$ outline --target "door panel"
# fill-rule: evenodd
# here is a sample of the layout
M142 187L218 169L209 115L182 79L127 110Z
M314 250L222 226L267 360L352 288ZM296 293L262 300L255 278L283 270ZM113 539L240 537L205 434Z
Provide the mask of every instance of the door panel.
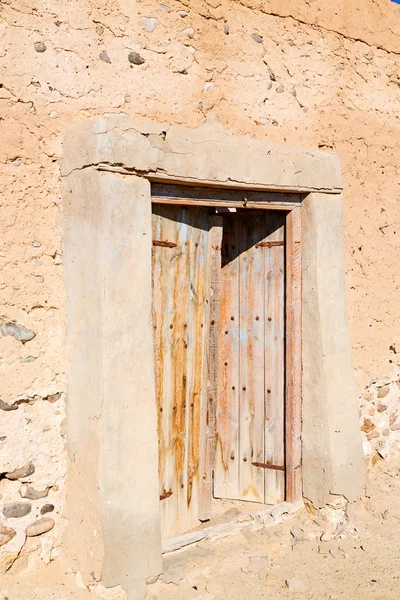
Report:
M160 507L161 513L162 539L167 539L181 534L198 525L199 496L201 485L200 462L201 432L205 431L207 380L207 348L209 328L210 286L210 234L212 218L206 209L153 204L153 313L157 392L159 455Z
M221 264L220 301L220 324L219 347L218 376L218 394L216 424L216 453L214 469L214 497L237 499L239 494L239 463L240 459L239 446L239 276L239 225L236 213L228 213L223 215L223 238Z
M258 242L264 238L265 224L263 211L257 211L247 214L245 219L238 218L239 224L239 325L240 329L239 340L240 345L239 354L240 365L239 374L240 413L239 430L240 439L239 484L240 497L247 500L264 502L264 469L253 465L264 462L264 304L264 272L263 249L257 246Z
M265 484L265 494L264 503L269 504L274 504L283 500L285 496L285 474L283 468L285 463L284 448L285 440L284 421L285 375L284 364L285 330L284 308L285 288L284 268L285 262L285 250L283 245L272 245L264 247L265 275L264 279L265 285L265 387L266 391L265 402L265 462L278 466L282 466L282 470L266 469ZM284 225L282 217L270 212L266 217L267 232L266 241L284 243Z
M214 482L214 497L249 500L274 504L284 499L284 262L284 215L276 212L243 210L224 216L224 233L222 254L219 383L216 434L217 443Z

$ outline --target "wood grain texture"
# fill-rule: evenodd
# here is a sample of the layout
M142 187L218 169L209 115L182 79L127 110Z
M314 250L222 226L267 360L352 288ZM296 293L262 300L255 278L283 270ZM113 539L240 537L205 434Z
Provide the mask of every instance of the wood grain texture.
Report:
M219 497L273 503L283 500L285 491L284 428L284 332L285 326L284 309L284 273L285 269L284 238L285 217L280 213L268 211L245 211L224 215L224 236L222 259L219 391L217 414L217 449L215 467L214 496ZM266 462L275 466L271 470L264 467Z
M239 462L240 458L239 447L239 265L238 238L239 226L237 216L234 212L223 215L223 227L222 262L220 292L219 360L218 365L218 391L216 423L216 450L214 480L214 496L218 498L226 498L235 499L239 497Z
M286 261L286 269L287 273L286 286L287 305L286 310L286 498L288 502L294 502L302 498L301 461L301 413L302 409L301 398L301 381L302 375L301 352L301 281L302 277L301 266L301 208L294 208L288 215L286 221L286 236L287 240Z
M160 496L164 498L160 504L162 526L164 535L170 524L175 522L179 502L177 493L178 483L175 478L180 479L183 475L181 466L179 462L182 455L181 440L182 432L176 429L176 418L172 418L172 411L175 404L175 398L182 399L182 390L176 390L176 381L173 366L177 358L177 349L174 342L177 328L174 292L171 293L171 282L176 283L178 276L176 257L180 254L180 250L165 247L153 247L153 321L155 329L156 391L158 415L159 462ZM173 218L172 211L165 211L157 218L153 218L153 237L158 239L162 238L178 245L180 231Z
M178 207L153 205L153 235L155 239L173 242L176 246L153 246L153 316L155 331L156 370L159 438L159 463L160 495L165 498L160 502L162 533L162 538L167 539L195 527L198 523L200 484L200 435L207 391L206 348L208 341L207 323L210 303L210 218L207 212L195 207Z
M208 377L207 402L203 409L202 420L200 428L200 487L199 510L198 516L202 522L211 518L213 490L213 478L215 461L216 441L216 415L218 392L219 337L220 309L221 258L222 232L223 218L216 215L211 218L209 265L211 276L209 296L210 300L210 309L207 313L208 318L206 325L209 336L207 346L207 369Z
M243 215L239 220L240 284L239 300L240 310L240 375L239 379L240 407L239 427L240 437L239 488L241 498L253 501L264 502L264 469L253 466L252 462L264 462L264 415L265 405L264 370L264 290L265 267L263 258L264 248L256 248L256 244L265 237L264 211L254 211Z
M270 208L274 206L276 210L287 210L301 203L301 194L285 194L273 192L238 190L222 190L217 188L168 184L162 184L152 183L152 201L157 203L194 204L208 206L223 206L257 208Z
M266 240L272 244L264 249L265 279L265 392L265 462L280 466L282 470L265 470L265 504L276 504L283 501L285 497L285 476L283 472L285 463L285 428L284 424L285 410L285 371L284 366L285 354L285 271L284 232L285 219L284 215L267 211L265 215L267 233Z

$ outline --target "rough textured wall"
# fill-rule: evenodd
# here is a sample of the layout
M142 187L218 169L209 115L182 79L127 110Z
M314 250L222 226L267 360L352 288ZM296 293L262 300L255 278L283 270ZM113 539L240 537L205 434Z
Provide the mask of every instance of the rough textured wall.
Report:
M398 380L398 324L396 300L399 288L397 218L396 208L399 180L400 6L384 0L331 3L321 0L315 2L198 0L154 2L76 1L3 0L1 7L0 117L2 130L0 190L2 197L1 303L1 380L0 467L0 508L4 523L0 531L0 566L15 569L49 560L57 551L63 529L65 462L63 424L65 409L65 302L63 284L60 189L61 140L66 125L103 112L124 112L135 118L196 127L211 113L233 132L292 144L333 149L341 156L345 188L345 241L354 361L360 394L375 381L389 382ZM35 525L34 536L25 537L28 526L41 519L53 519ZM48 497L32 499L35 495L45 492Z

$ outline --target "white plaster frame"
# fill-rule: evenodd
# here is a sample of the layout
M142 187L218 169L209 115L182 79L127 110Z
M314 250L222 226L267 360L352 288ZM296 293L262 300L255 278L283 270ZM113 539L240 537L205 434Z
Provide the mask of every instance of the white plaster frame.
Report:
M162 569L159 517L157 432L151 303L151 180L229 188L302 194L302 286L303 442L303 495L317 506L323 506L332 494L342 494L351 502L361 494L364 484L364 469L348 327L342 231L342 183L338 157L332 153L273 144L263 140L232 136L216 124L207 124L197 129L134 122L122 114L92 119L69 129L64 142L63 176L65 271L68 317L67 341L68 377L67 433L70 461L68 508L70 552L87 583L94 577L102 579L106 587L120 585L127 590L129 600L144 598L147 578L158 575Z

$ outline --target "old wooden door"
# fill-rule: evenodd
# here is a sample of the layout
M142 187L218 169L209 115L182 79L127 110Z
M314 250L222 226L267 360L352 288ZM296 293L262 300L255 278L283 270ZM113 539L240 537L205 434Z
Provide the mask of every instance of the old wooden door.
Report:
M158 416L160 501L162 536L164 540L182 534L199 524L199 499L202 492L206 439L206 403L208 378L207 367L210 320L211 280L213 261L217 260L219 267L222 230L218 225L219 218L207 208L189 206L153 204L153 314L155 349L157 406Z
M284 299L285 295L284 278L284 229L285 217L282 212L245 209L224 215L223 225L222 264L220 291L220 314L218 396L216 423L216 450L214 480L214 497L238 499L274 504L284 500L285 493L284 460L284 408L285 386L284 357Z

